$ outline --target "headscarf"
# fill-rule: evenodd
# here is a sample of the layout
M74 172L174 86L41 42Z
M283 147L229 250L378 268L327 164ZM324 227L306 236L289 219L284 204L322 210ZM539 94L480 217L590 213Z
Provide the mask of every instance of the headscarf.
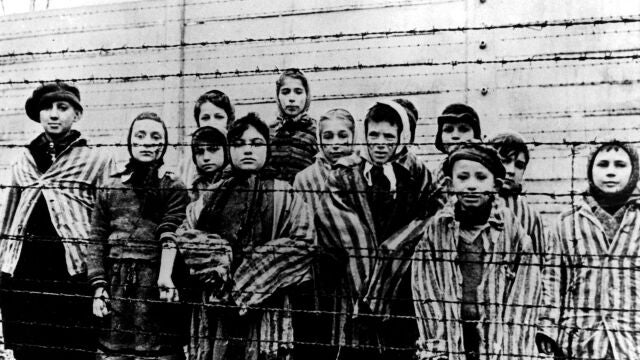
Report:
M628 144L613 140L603 144L592 153L589 159L587 173L589 188L588 192L604 210L612 214L614 213L628 201L636 188L640 173L639 171L638 154L636 150ZM628 182L624 188L615 194L606 193L596 186L593 180L593 169L595 158L602 150L611 148L616 147L625 151L629 156L632 169Z
M164 122L155 112L143 112L136 117L131 123L127 139L127 145L130 156L129 162L126 166L124 173L130 173L129 181L133 187L135 192L140 199L145 199L144 201L146 204L148 199L153 199L157 194L157 189L159 186L159 178L158 173L159 169L163 164L163 158L168 146L168 132ZM140 162L133 156L131 139L133 134L134 123L141 120L152 120L158 122L162 125L164 132L164 145L159 156L154 161L148 162Z
M308 81L306 75L300 70L295 68L284 70L276 82L276 101L278 106L279 116L279 120L282 122L295 122L303 118L307 118L307 112L310 106L311 100L311 96ZM302 110L299 114L292 118L288 115L286 113L281 103L280 104L279 92L284 83L287 78L291 78L300 80L305 90L306 94L306 100Z
M341 120L347 123L349 128L352 133L352 146L355 141L356 134L355 133L355 121L352 115L347 110L340 108L336 108L328 111L323 115L319 118L317 127L316 128L316 136L318 147L319 152L316 156L317 158L321 157L328 161L327 157L326 157L322 148L321 130L322 126L322 121L333 119Z
M400 119L402 128L397 147L391 157L390 161L382 165L383 173L389 182L390 184L390 192L394 193L394 198L397 185L397 181L392 164L393 160L406 149L407 149L411 139L411 132L409 124L409 120L407 112L403 106L393 101L379 101L373 106L387 106L397 113ZM361 151L361 155L365 160L364 177L370 187L372 184L371 171L374 165L370 157L368 144L364 146L367 147Z
M206 145L221 146L224 152L224 162L221 168L225 167L229 162L229 148L225 133L220 129L209 126L205 126L197 129L192 135L191 147L192 153L192 159L197 168L196 155L196 147ZM199 168L196 169L200 172Z

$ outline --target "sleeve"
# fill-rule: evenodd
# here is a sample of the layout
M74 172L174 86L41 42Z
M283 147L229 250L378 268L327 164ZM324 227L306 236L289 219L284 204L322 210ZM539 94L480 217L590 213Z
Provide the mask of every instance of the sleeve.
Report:
M347 270L349 285L354 290L357 297L363 296L373 269L373 265L377 254L377 249L369 245L373 242L373 234L357 211L358 207L353 200L364 195L351 186L344 179L350 175L341 173L345 170L341 168L331 171L327 185L329 196L325 196L320 203L320 208L316 210L316 227L319 245L322 253L345 265Z
M508 354L515 354L519 356L536 355L535 345L536 321L538 317L540 307L542 286L541 273L541 263L539 255L535 248L532 240L520 223L515 217L511 217L510 231L511 239L505 243L514 245L506 249L507 268L505 273L507 282L506 287L508 291L502 301L504 305L504 315L502 321L504 336L502 347L504 352Z
M367 293L364 299L364 303L368 305L371 312L375 314L389 314L391 309L392 300L406 274L410 272L411 262L411 258L414 253L417 244L423 236L426 224L426 220L416 219L391 236L381 244Z
M548 241L544 257L544 266L542 278L542 306L539 317L538 326L538 332L549 337L554 341L558 341L558 328L561 309L564 303L566 280L570 278L570 272L572 267L568 266L569 259L568 254L564 252L565 246L563 245L566 240L562 230L562 220L559 220L551 232Z
M448 344L446 327L455 325L447 323L446 307L447 303L444 290L439 280L448 275L437 273L443 270L443 262L449 261L443 256L446 252L439 252L434 243L436 236L433 225L431 224L416 249L412 263L412 280L411 284L419 333L418 348L418 359L432 359L447 358Z
M0 231L1 229L0 237L5 238L9 235L9 230L14 219L17 208L21 198L22 190L19 186L12 171L10 171L10 178L7 184L2 184L4 188L0 188L0 214L2 223L0 225ZM16 166L15 162L11 169L12 170Z
M104 263L105 255L108 239L111 233L110 225L109 196L110 189L99 189L96 198L96 200L92 214L90 236L87 248L87 274L89 282L94 288L107 285Z
M190 199L184 183L176 178L172 178L169 186L163 189L166 195L166 208L161 220L156 230L156 238L159 238L163 243L172 238L172 235L184 220L186 216L186 208L189 203Z
M274 211L278 215L274 221L275 231L275 238L261 246L254 247L235 272L233 295L236 304L243 308L249 307L261 303L278 290L289 286L298 285L307 279L315 254L314 247L314 228L310 209L304 201L287 183L284 189L276 189L273 196L283 196L282 201L276 201L281 206L274 206Z

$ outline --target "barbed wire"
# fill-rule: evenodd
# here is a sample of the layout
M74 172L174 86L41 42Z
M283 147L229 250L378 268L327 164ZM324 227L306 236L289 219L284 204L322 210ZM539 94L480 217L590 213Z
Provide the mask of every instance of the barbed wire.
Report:
M160 48L165 49L189 47L196 47L218 45L227 45L260 42L277 42L281 41L290 42L300 40L342 39L351 38L362 39L373 36L391 37L401 35L423 35L447 32L459 32L504 29L516 29L558 27L565 28L575 26L596 26L610 24L627 24L640 22L640 16L635 15L627 17L593 17L577 19L550 21L536 21L510 24L471 26L448 27L425 29L397 30L379 31L352 33L324 34L297 36L272 37L257 39L245 39L195 42L195 43L166 44L152 45L124 46L107 48L71 49L49 51L16 53L18 52L0 53L0 58L9 57L77 53L102 53L135 49L143 50Z

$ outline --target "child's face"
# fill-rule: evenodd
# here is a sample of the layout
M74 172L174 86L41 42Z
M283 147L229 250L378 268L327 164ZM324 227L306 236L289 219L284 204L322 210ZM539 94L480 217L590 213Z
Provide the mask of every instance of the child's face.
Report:
M200 106L199 125L200 127L209 126L219 129L226 129L228 117L226 112L221 108L217 106L210 102L205 102Z
M366 138L368 149L371 159L375 165L382 165L388 162L394 154L398 144L398 126L389 122L375 122L369 121Z
M199 144L193 149L194 153L196 162L196 166L202 171L208 173L212 173L216 171L221 168L224 164L224 150L221 146L209 144Z
M452 171L452 188L462 205L466 208L477 208L482 206L488 202L491 197L491 193L496 191L495 179L493 175L485 166L478 162L469 160L461 159L454 163Z
M163 127L161 123L150 119L142 119L134 122L131 135L132 155L135 159L143 163L155 161L161 156L166 141Z
M447 152L448 152L451 146L457 144L467 142L473 139L474 135L473 128L468 124L464 122L444 122L442 129L442 142Z
M624 149L617 147L601 150L596 156L593 163L592 174L593 181L595 186L605 193L614 194L624 189L629 181L632 170L632 164L629 156Z
M234 140L231 145L230 152L232 164L239 170L254 172L262 169L266 161L267 155L267 151L266 140L253 126L249 126L239 139Z
M520 186L522 183L525 170L527 165L526 161L526 157L524 153L520 152L521 153L512 153L505 157L500 157L502 163L506 170L504 186L508 188L511 187Z
M39 114L40 122L46 133L55 137L66 134L71 128L74 123L80 119L80 114L68 101L54 101L48 106L41 109Z
M341 157L351 154L353 150L353 133L345 121L338 119L327 119L320 122L320 143L323 152L330 162L334 163Z
M278 93L279 102L286 115L293 117L298 115L303 112L306 101L307 94L301 80L288 77L284 79L284 83Z

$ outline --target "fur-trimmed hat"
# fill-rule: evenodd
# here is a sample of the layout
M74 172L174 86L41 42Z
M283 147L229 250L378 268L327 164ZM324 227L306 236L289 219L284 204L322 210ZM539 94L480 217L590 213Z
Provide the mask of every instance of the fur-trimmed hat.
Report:
M67 101L78 111L82 112L83 108L80 102L80 93L77 87L63 82L56 82L42 85L33 91L32 96L28 98L25 104L26 113L30 119L36 122L40 122L39 114L42 109L50 105L55 101Z
M474 138L481 140L481 129L479 116L473 108L465 104L459 103L454 103L446 107L442 113L442 115L438 117L438 128L436 136L435 145L438 150L444 153L446 153L442 139L442 129L445 122L455 122L457 123L462 122L469 124L472 128L474 133Z

